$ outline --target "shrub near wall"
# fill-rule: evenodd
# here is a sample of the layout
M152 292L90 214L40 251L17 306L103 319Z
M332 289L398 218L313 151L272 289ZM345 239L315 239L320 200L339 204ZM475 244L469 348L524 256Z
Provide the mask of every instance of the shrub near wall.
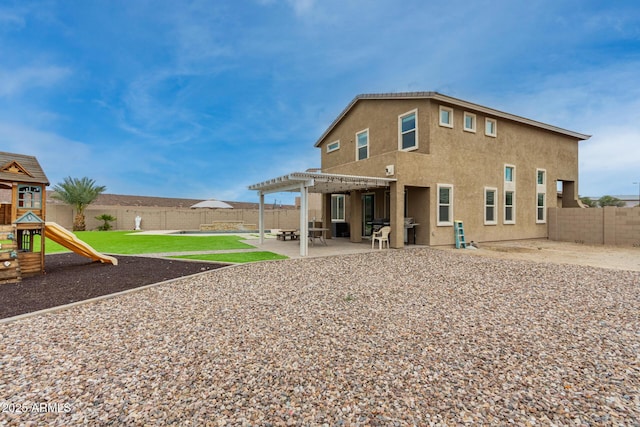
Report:
M193 209L185 208L96 206L91 205L85 212L87 220L87 230L95 230L102 223L94 218L103 214L107 214L117 218L113 225L113 230L133 230L135 226L135 219L138 215L142 218L141 229L146 230L199 230L201 224L211 224L215 221L241 222L257 225L259 220L259 211L255 209ZM277 228L282 229L291 228L295 229L299 228L299 210L291 209L268 209L264 211L265 229ZM56 222L66 228L71 229L73 224L73 209L66 205L47 205L47 211L46 220Z

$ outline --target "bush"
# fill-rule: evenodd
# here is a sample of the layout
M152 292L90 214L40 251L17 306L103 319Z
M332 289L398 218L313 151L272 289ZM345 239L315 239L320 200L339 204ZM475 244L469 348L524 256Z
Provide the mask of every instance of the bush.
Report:
M100 231L107 231L113 228L110 222L113 221L117 220L117 218L107 214L103 214L94 218L98 220L105 222L97 228Z

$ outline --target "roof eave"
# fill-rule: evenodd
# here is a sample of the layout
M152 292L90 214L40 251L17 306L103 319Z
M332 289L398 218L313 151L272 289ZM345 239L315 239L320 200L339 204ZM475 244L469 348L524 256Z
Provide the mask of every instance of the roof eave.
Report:
M518 122L565 135L581 140L587 140L592 136L590 135L579 133L516 115L455 98L435 92L405 92L401 93L360 94L355 97L330 125L320 137L314 145L317 149L325 138L348 113L358 101L367 99L371 100L390 99L432 99L481 112L490 116L502 118Z

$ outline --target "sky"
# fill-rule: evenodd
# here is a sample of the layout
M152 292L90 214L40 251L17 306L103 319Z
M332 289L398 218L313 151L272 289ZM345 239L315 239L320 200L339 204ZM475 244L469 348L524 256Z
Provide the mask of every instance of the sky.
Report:
M320 167L320 153L313 143L357 94L417 91L432 91L593 136L579 145L579 194L585 196L638 194L640 178L640 3L636 1L553 0L402 0L118 0L58 1L0 1L0 150L36 156L53 186L67 177L90 177L113 194L256 202L258 195L247 186L295 171ZM290 203L294 195L279 193L266 196L266 202Z

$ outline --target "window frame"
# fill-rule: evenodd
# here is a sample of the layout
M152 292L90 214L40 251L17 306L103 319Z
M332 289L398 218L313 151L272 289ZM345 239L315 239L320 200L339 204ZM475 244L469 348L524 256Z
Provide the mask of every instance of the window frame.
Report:
M437 222L437 226L453 226L454 223L453 218L454 217L453 210L454 190L454 186L451 184L437 184L437 194L436 192L437 202L436 204L437 208L436 214ZM449 189L449 204L443 205L440 201L440 193L442 189ZM447 221L442 221L440 215L440 211L442 206L447 206L448 208L449 217Z
M477 115L469 112L464 112L463 115L463 130L467 132L469 132L476 133L477 123ZM467 127L467 117L471 118L472 122L472 127Z
M516 194L515 190L505 190L504 195L503 224L512 225L516 223ZM507 198L508 194L511 194L511 204L507 204ZM508 219L509 215L507 213L510 208L511 210L511 219Z
M336 140L338 141L335 141L328 143L326 148L326 152L329 153L336 151L340 149L340 140ZM335 146L333 149L332 146Z
M491 137L497 137L497 120L495 119L489 118L485 118L485 135ZM488 132L488 126L491 122L492 126L492 132Z
M504 170L503 175L505 183L513 183L515 186L516 177L515 173L517 168L513 165L509 164L505 164L504 167L503 172ZM507 169L511 169L512 170L511 175L511 180L507 180Z
M20 184L18 187L18 199L17 203L19 209L42 209L42 205L43 191L42 187L37 185L31 184ZM25 197L28 195L30 197Z
M346 194L331 194L331 223L342 223L346 222ZM340 198L342 200L341 205L337 203ZM335 213L339 215L334 216L334 205L335 207ZM340 219L340 213L342 214Z
M356 132L355 151L356 157L356 161L365 160L369 158L369 148L370 142L369 131L369 127L358 132ZM366 134L366 145L365 145L361 147L359 145L359 136L362 134ZM366 148L366 155L364 158L360 158L359 153L361 148Z
M498 223L498 189L495 187L484 187L484 225L497 225ZM493 204L491 207L493 211L493 219L491 220L487 219L487 214L489 207L487 200L487 195L489 192L493 192Z
M542 192L537 192L536 195L536 223L538 224L542 224L546 223L546 193ZM539 204L540 198L541 195L542 197L542 201L543 201L542 205ZM540 219L540 213L542 213L542 219Z
M417 150L419 145L418 136L418 108L412 110L398 116L398 147L399 151L412 151ZM412 115L414 116L414 127L412 131L408 131L406 132L402 130L402 123L403 119L408 117ZM415 145L405 148L403 146L403 136L408 133L414 131L414 137Z
M538 168L536 170L536 220L536 224L545 224L547 217L546 213L547 201L546 193L547 173L546 169ZM543 203L541 207L539 203L539 199L542 194L543 198ZM541 174L542 172L543 182L539 183L540 172ZM542 218L540 218L540 209L542 213Z
M453 123L454 119L454 112L453 108L448 107L440 105L439 108L439 125L443 127L452 128L454 127ZM445 111L449 113L449 122L443 122L442 119L442 112Z
M546 169L537 168L536 171L536 184L540 186L546 186ZM543 178L543 182L539 182L540 173L542 173Z

